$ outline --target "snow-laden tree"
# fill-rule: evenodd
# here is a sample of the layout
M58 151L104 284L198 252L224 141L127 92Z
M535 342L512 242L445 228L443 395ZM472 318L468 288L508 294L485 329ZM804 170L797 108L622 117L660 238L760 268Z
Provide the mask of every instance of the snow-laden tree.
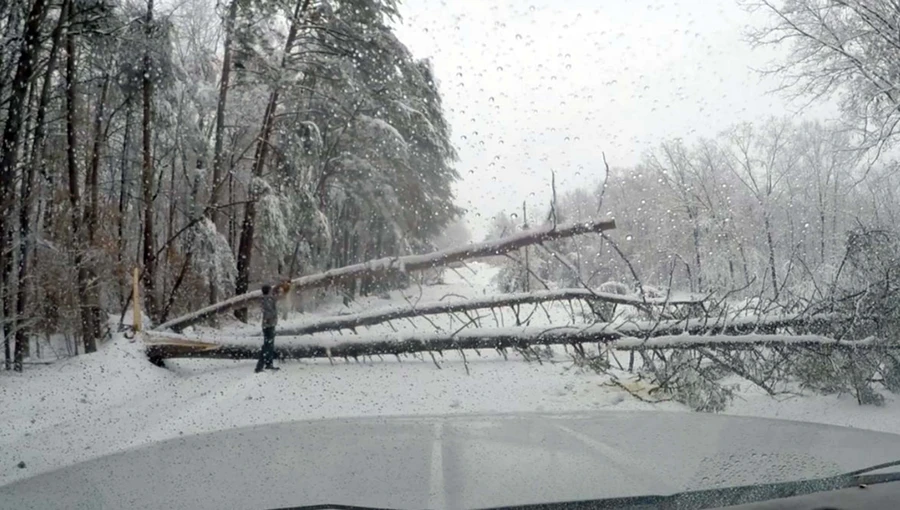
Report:
M715 137L690 144L678 139L662 143L657 150L649 151L637 167L612 169L607 182L602 211L597 210L602 188L587 188L560 194L557 209L574 220L585 220L614 211L619 228L607 238L581 238L570 241L584 280L597 284L609 281L633 281L632 267L645 285L702 292L743 288L745 296L764 293L771 297L787 288L790 302L798 293L805 296L833 278L844 253L846 232L859 220L868 226L885 225L892 209L890 164L869 171L853 151L853 141L839 129L811 122L795 124L777 119L757 125L739 125ZM624 256L631 264L631 268L621 260Z
M785 86L806 101L827 97L837 97L846 122L860 135L864 147L881 149L884 143L893 143L898 133L900 88L897 78L900 66L900 6L892 0L753 0L745 3L750 9L768 14L769 23L750 34L758 44L781 46L789 50L783 59L767 71L782 78Z
M456 176L453 150L430 64L415 59L391 31L397 9L393 1L250 0L165 2L141 0L30 0L0 3L0 37L5 42L0 59L0 131L0 192L3 208L0 225L4 330L9 360L24 358L36 334L74 333L75 343L90 351L103 336L108 312L120 315L131 298L130 276L136 266L141 276L141 303L155 322L247 288L251 282L297 275L374 256L410 253L424 249L457 214L450 187Z
M269 218L260 225L260 238L278 238L284 227L290 240L264 262L263 274L282 274L344 265L382 256L421 251L459 211L454 205L450 184L458 177L451 164L455 157L432 72L427 62L415 60L393 33L389 24L395 14L392 2L343 2L311 5L308 15L316 23L301 28L293 53L298 57L284 62L295 80L282 86L279 99L285 114L277 119L269 172L256 176L270 183L270 194L264 199ZM259 67L261 42L245 43L244 59ZM264 240L272 255L278 240ZM277 216L285 222L282 227L269 220ZM274 203L291 204L274 208Z

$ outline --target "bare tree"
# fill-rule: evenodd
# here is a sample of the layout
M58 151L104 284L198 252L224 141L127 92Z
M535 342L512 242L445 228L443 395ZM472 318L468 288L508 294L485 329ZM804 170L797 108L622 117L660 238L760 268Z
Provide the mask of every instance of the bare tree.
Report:
M787 46L789 51L785 59L766 71L782 78L784 87L806 100L814 100L836 94L841 98L840 106L848 123L862 135L865 147L881 150L884 144L894 141L900 116L897 106L900 99L900 84L896 79L900 58L900 4L885 0L793 0L789 1L753 0L749 5L770 14L770 24L750 34L757 44Z

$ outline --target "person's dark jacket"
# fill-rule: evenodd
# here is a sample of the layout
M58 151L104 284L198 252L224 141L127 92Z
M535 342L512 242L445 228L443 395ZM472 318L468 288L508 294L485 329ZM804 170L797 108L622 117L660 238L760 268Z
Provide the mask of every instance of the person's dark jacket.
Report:
M262 310L262 327L265 328L277 326L278 319L277 304L277 296L273 293L262 296L261 306Z

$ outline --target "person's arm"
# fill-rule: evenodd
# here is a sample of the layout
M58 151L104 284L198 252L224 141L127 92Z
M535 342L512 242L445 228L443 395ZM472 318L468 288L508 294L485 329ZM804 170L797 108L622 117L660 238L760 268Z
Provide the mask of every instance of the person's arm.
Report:
M291 290L292 284L290 280L286 280L281 283L275 286L273 290L276 296L281 296L286 294Z

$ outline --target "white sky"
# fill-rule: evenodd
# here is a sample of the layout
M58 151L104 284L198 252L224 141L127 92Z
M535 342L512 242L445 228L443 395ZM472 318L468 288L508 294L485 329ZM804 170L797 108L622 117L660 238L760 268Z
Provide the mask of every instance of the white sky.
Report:
M755 73L777 56L773 49L752 49L744 39L745 26L766 20L743 10L736 0L557 0L407 0L401 7L403 22L397 34L416 56L432 58L460 159L457 165L463 180L457 187L458 203L469 211L466 218L478 241L491 215L520 211L523 199L528 201L529 214L545 210L550 198L551 170L556 172L558 193L602 178L602 151L612 167L637 164L642 153L666 139L712 136L738 122L760 120L772 115L796 115L800 104L790 104L782 95L766 94L778 84ZM803 115L834 116L834 107L820 106L803 111Z

